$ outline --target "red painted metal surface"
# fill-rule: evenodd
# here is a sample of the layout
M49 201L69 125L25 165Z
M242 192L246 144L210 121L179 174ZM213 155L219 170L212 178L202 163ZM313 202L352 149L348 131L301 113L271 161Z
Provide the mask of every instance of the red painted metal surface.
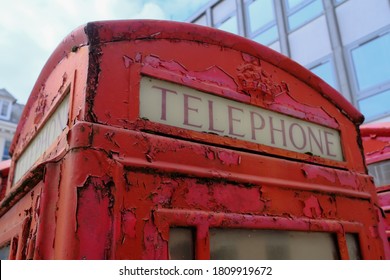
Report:
M390 160L390 123L376 123L374 124L363 125L361 128L361 132L365 154L366 161L368 165L378 163L383 163ZM384 218L384 225L387 235L388 243L388 247L390 251L390 185L386 184L384 185L377 185L376 188L378 195L378 199Z
M0 202L3 198L4 199L7 186L8 177L9 173L10 166L11 164L11 160L0 161Z
M339 257L345 260L352 257L347 245L347 236L351 234L357 237L361 257L365 259L383 259L388 257L383 247L384 232L378 221L377 195L365 168L358 126L363 121L363 116L337 92L308 70L280 54L246 39L214 29L183 23L140 20L90 23L71 33L55 51L43 69L27 103L11 147L12 159L6 196L0 203L0 245L10 244L10 258L25 259L169 259L170 227L189 227L195 229L195 258L210 259L210 228L271 229L331 233L335 238ZM165 85L181 85L177 90L154 86L162 103L161 121L174 111L185 110L181 126L142 117L141 102L145 77L151 81L160 81ZM252 140L261 133L272 136L271 142L282 141L280 146L244 140L239 113L250 112ZM198 110L194 102L208 102L207 113L208 133L199 129ZM183 106L164 111L170 104L168 95L184 97ZM340 159L330 149L338 144L327 137L337 132L340 136ZM214 99L223 100L228 113L220 119L214 114L220 104ZM311 134L313 125L328 129L320 140ZM316 144L325 157L305 151ZM294 121L273 123L276 117L269 111ZM220 125L226 122L226 135L222 135ZM190 95L190 89L196 89L201 95ZM257 108L270 115L265 119ZM303 136L299 139L294 138L297 131Z

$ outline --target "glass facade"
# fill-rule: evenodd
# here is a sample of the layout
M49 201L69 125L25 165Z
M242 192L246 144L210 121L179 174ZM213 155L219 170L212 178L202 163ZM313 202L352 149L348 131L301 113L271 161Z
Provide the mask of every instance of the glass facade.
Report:
M390 82L390 33L364 43L352 50L351 53L359 91L363 91L385 83Z
M350 51L351 55L357 91L357 102L359 108L368 121L383 116L390 114L390 85L390 33L388 33L377 37L371 38L355 47Z
M341 93L359 110L365 115L366 123L383 119L390 120L390 85L390 18L390 7L387 0L376 0L375 5L369 1L333 0L244 0L240 1L228 0L210 0L209 5L195 15L192 23L205 24L246 37L277 50L304 65Z
M238 34L237 17L235 16L231 16L219 25L217 27L218 29L229 32L236 34Z
M327 62L322 63L311 68L310 69L312 72L321 78L330 85L334 88L336 89L338 88L332 63L329 61L325 61Z
M274 6L274 1L270 0L253 0L251 1L246 1L245 6L246 13L245 14L248 19L247 24L247 28L249 37L255 41L262 44L266 45L270 45L278 39L278 31L276 21Z
M298 28L322 14L323 10L322 0L307 1L303 0L286 0L286 8L288 19L288 24L290 31Z

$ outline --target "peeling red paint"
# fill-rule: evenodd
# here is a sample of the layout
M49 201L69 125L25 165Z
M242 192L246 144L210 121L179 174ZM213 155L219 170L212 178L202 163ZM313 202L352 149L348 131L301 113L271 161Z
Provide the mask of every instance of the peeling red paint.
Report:
M326 168L310 165L306 165L302 167L302 171L305 177L309 179L310 180L318 180L318 178L324 179L329 182L334 183L336 182L336 174L334 170L330 169L324 169Z
M76 216L77 227L75 230L75 234L77 239L82 241L79 246L80 246L81 259L107 259L107 252L111 245L110 237L112 233L112 216L110 208L113 202L110 185L99 178L89 178L83 186L78 188L78 194L77 217Z
M155 21L93 22L75 32L60 45L39 78L24 112L12 148L14 156L9 175L14 176L15 166L36 132L45 126L44 120L54 113L65 92L69 92L69 117L66 128L19 182L9 182L0 210L0 227L7 233L0 236L0 245L7 238L12 241L12 258L57 259L169 259L170 228L189 227L194 231L195 258L210 259L210 228L217 227L226 230L235 228L331 232L338 240L341 259L349 258L344 235L350 233L359 235L363 259L385 259L381 230L378 226L377 201L372 183L365 172L357 126L362 120L361 114L332 89L301 66L273 51L248 40L215 30L186 24ZM339 161L228 137L177 127L169 123L156 123L140 117L140 79L143 75L195 89L202 92L335 129L340 132L344 158Z
M218 152L217 155L218 159L223 163L221 164L230 165L239 165L241 161L241 159L240 155L230 151L220 151L222 152Z
M134 213L130 211L125 211L124 209L121 213L121 222L122 232L125 236L122 238L127 238L125 237L132 238L136 238L136 232L135 228L137 219Z
M361 131L366 162L370 168L370 165L375 166L386 165L390 159L390 125L389 121L384 123L377 123L360 126ZM380 175L383 179L377 180L380 178L375 178L377 182L376 190L378 197L378 204L380 208L378 210L378 218L380 222L379 227L379 233L384 231L385 249L390 253L390 184L382 180L387 176ZM376 172L374 172L373 176L377 176Z
M303 211L304 215L309 218L320 218L322 215L322 209L317 198L314 196L310 196L309 198L304 201L304 206L305 204Z

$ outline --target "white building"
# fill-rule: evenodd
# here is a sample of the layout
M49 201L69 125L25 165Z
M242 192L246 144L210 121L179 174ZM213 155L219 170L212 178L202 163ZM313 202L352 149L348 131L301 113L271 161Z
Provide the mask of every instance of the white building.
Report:
M16 102L16 100L8 91L4 89L0 89L0 156L1 156L0 160L5 160L10 158L9 153L9 149L18 123L23 110L24 106Z
M216 0L212 0L186 21L214 27L244 36L263 44L291 58L304 66L322 78L339 91L365 115L366 123L375 122L390 121L390 0L385 0Z

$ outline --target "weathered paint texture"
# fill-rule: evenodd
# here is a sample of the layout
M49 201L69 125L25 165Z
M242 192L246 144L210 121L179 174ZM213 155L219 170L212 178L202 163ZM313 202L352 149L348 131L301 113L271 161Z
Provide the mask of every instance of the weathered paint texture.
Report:
M361 130L366 163L369 165L372 164L384 164L390 160L390 123L378 123L374 124L366 125L361 126ZM385 246L390 253L390 187L389 183L384 185L377 185L376 189L378 196L378 202L380 207L379 214L383 223L380 224L386 233L387 239ZM386 176L383 173L382 176Z
M349 233L358 235L361 257L365 259L386 259L382 243L383 231L378 223L378 202L374 187L365 169L358 129L363 117L342 96L316 76L286 57L244 38L216 30L188 24L159 21L119 21L91 23L75 31L59 46L42 71L24 112L11 149L13 156L6 193L0 207L0 245L11 243L11 258L56 259L169 259L170 227L189 227L194 229L195 258L210 259L210 227L233 228L314 231L332 233L336 240L340 258L349 259L345 235ZM140 117L140 81L143 76L159 79L253 106L262 108L337 130L341 136L343 159L339 161L280 148L154 122ZM19 180L12 182L15 165L35 135L69 93L69 109L67 126L60 135ZM274 130L282 138L286 133L282 122ZM187 111L196 115L196 108L186 104ZM239 117L233 116L230 121L239 123Z

